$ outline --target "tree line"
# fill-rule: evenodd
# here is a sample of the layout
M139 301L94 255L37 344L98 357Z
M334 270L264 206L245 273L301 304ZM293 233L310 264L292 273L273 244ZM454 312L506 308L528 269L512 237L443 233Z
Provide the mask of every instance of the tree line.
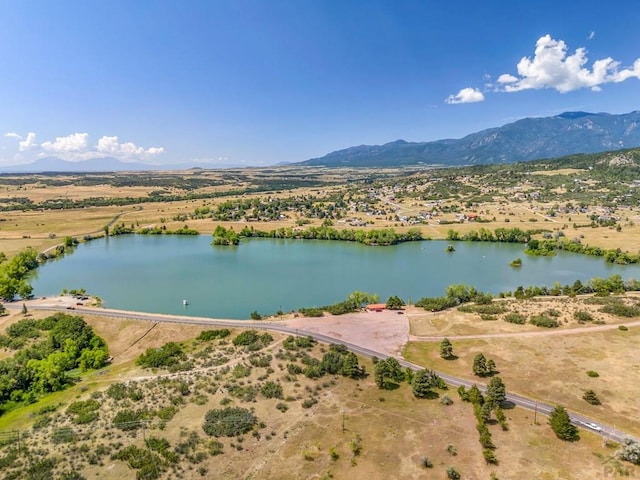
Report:
M360 229L337 229L329 225L325 224L320 226L312 226L305 229L295 229L291 227L284 227L268 231L262 231L246 226L236 234L239 238L270 238L348 241L373 246L388 246L404 242L424 240L421 231L416 228L410 229L406 232L396 232L393 228L364 230ZM234 235L228 232L234 230L218 226L214 232L214 237L216 237L215 231L219 232L217 236Z
M10 326L6 335L0 336L0 343L9 347L23 344L12 357L0 361L0 410L4 411L12 403L34 403L40 395L64 389L73 382L69 372L75 369L86 370L97 369L107 364L109 357L109 352L106 342L94 333L92 328L80 317L61 313L57 313L41 320L23 319Z

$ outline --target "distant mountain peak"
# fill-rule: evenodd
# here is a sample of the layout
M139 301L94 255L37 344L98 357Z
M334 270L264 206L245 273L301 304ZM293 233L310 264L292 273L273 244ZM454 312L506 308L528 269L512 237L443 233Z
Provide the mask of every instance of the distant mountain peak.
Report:
M422 164L437 165L465 165L518 162L546 158L555 158L567 155L583 153L594 153L631 148L640 146L640 110L625 114L593 113L581 111L573 111L550 117L525 118L502 126L470 134L460 139L446 139L428 142L409 142L399 140L381 145L362 145L332 152L322 157L299 162L304 165L388 167Z
M564 112L556 116L559 118L570 119L574 119L581 118L586 116L590 116L597 115L592 113L581 111L574 111L570 112Z

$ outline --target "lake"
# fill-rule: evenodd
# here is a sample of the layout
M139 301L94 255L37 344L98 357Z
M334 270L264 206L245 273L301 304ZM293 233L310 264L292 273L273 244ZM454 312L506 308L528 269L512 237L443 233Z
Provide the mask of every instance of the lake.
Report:
M59 295L63 289L85 289L92 295L101 296L105 307L153 312L222 318L245 319L255 310L262 314L272 314L279 310L290 311L301 307L320 306L341 301L354 290L378 293L383 303L391 294L414 302L422 296L441 296L448 285L462 283L492 293L515 290L516 286L571 284L577 279L585 282L594 277L607 277L617 272L625 279L640 277L640 265L624 266L606 264L603 259L564 252L554 257L530 257L524 254L524 245L472 242L453 242L457 251L449 254L444 250L449 242L439 241L411 242L389 247L373 247L347 242L300 240L244 239L238 247L212 247L211 236L157 236L125 235L94 240L78 246L74 252L60 260L47 263L37 270L32 281L35 296ZM509 263L518 257L523 259L523 268L510 268Z

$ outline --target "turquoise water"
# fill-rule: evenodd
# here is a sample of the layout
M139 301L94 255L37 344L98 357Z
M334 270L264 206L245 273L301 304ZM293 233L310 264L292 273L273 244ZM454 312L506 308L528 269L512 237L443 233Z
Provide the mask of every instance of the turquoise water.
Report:
M106 307L164 313L239 319L247 318L253 310L270 315L278 310L289 311L302 307L318 306L342 301L353 290L378 293L382 302L392 295L414 301L421 297L442 295L448 285L461 283L494 293L513 290L519 285L551 285L556 281L566 284L619 273L624 279L640 277L640 266L618 266L606 264L603 259L564 252L555 257L527 257L522 245L462 242L455 244L456 253L445 253L446 241L411 242L391 247L371 247L347 242L259 239L244 240L238 247L212 247L210 236L154 236L126 235L92 241L78 246L73 254L39 268L33 280L35 296L56 295L64 289L83 289L102 298ZM520 256L525 264L521 269L510 268L509 262ZM182 299L188 299L188 306L183 306Z

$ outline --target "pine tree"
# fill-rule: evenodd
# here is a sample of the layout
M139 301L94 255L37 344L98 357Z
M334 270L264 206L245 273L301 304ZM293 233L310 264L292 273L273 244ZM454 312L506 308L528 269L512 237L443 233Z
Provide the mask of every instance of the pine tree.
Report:
M556 435L559 439L567 441L574 441L579 439L577 427L571 423L570 417L564 407L558 405L551 411L549 418L549 424Z
M453 350L453 346L450 341L446 338L445 338L441 341L440 348L440 354L443 359L451 359L454 357Z
M419 398L425 398L431 395L431 389L435 386L433 380L434 377L431 371L424 369L416 372L411 383L412 385L412 391L414 395Z
M474 357L473 366L473 374L480 376L485 376L487 369L487 365L485 356L481 353L479 353Z
M492 375L496 373L497 373L496 363L492 360L494 359L488 359L486 365L486 370L485 375Z
M492 377L487 387L486 393L486 397L487 403L491 404L493 408L500 406L502 402L506 401L506 388L501 378L497 376Z
M601 403L597 395L593 390L589 389L584 392L583 399L592 405L600 405Z

